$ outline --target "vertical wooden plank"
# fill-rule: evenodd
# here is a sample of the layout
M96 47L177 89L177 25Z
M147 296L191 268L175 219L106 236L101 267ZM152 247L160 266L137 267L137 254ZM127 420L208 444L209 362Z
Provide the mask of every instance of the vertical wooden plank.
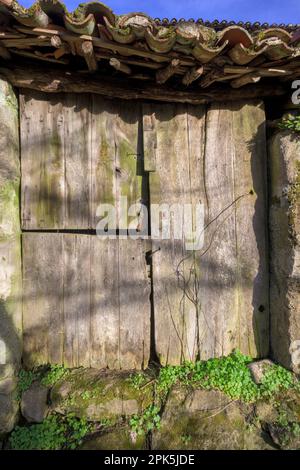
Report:
M143 117L143 136L144 158L144 170L147 172L155 171L156 167L156 156L157 142L155 124L155 118L153 110L153 105L149 103L143 103L142 107Z
M63 234L64 281L64 296L63 300L64 308L64 364L69 367L77 367L81 366L86 367L90 367L90 263L90 243L91 237L88 235Z
M119 334L120 322L119 291L119 272L118 268L119 264L118 239L102 239L99 237L92 237L90 246L91 252L91 344L91 367L101 368L108 367L112 369L120 369L120 364Z
M141 141L139 141L139 120L141 116L139 103L131 103L130 107L123 105L119 102L114 122L115 126L116 169L118 208L118 213L120 215L121 205L121 197L126 199L128 208L134 204L138 204L142 202L142 178L143 174L142 161L142 154ZM126 229L123 226L119 215L119 225L121 229Z
M22 182L21 180L22 209L21 216L23 229L49 229L64 228L64 198L65 194L64 167L64 122L63 109L64 105L62 97L57 95L45 96L35 91L20 95L20 112L21 164Z
M207 114L204 178L207 198L206 202L207 206L209 225L205 231L205 244L207 251L201 260L201 273L205 287L202 293L202 311L206 321L203 332L199 333L203 336L202 345L202 359L230 353L238 335L239 323L237 304L238 300L238 293L236 289L237 275L236 242L235 212L234 171L233 163L234 153L234 143L232 133L232 115L226 104L212 104Z
M140 108L136 102L129 107L120 101L114 102L104 99L99 96L93 95L92 108L93 112L92 123L92 216L94 220L93 226L95 227L100 218L96 216L96 211L99 204L110 204L116 208L117 214L117 228L126 229L125 224L120 221L121 197L126 197L125 204L129 208L131 204L140 203L142 198L142 157L141 142L139 138L139 130ZM125 207L125 215L128 212Z
M266 138L264 106L262 102L256 101L250 103L244 103L231 104L235 153L234 152L235 186L235 195L248 194L236 204L236 232L239 300L240 322L240 337L238 342L240 349L254 357L267 357L269 352L269 294L267 228L267 205Z
M65 222L64 227L67 229L87 229L91 227L90 201L91 197L91 97L87 94L66 94L63 101L64 107L64 147L65 169Z
M196 326L198 321L197 306L187 291L185 282L190 281L193 264L193 253L186 251L184 236L183 217L185 209L184 204L190 204L194 201L201 200L201 186L195 172L201 163L201 154L203 147L201 141L203 134L202 128L204 116L203 107L196 118L200 124L196 130L200 139L196 150L192 143L195 132L192 127L192 119L188 118L187 107L183 105L155 105L152 106L155 118L157 149L156 154L156 171L150 174L151 229L152 239L154 235L154 219L153 204L166 204L170 206L179 204L179 211L182 210L179 222L182 224L180 234L175 236L174 227L169 240L152 240L152 249L154 253L152 260L153 266L154 309L155 319L155 344L157 354L163 364L169 363L177 364L184 360L193 360L197 355L197 347L198 334ZM193 163L190 169L190 158Z
M204 280L207 286L203 296L203 309L208 320L209 330L206 341L206 348L204 357L208 357L230 353L234 348L239 348L243 353L257 356L266 354L268 347L268 308L267 295L268 287L266 239L265 234L265 161L264 112L256 103L247 105L246 103L226 104L213 104L208 112L204 176L206 188L210 224L205 234L205 238L212 241L210 248L202 259ZM259 305L264 305L265 312L259 317Z
M24 362L29 367L40 364L51 363L62 363L63 359L63 275L62 234L23 233L23 276L24 288L23 311L24 346Z
M140 239L139 240L127 239L119 239L119 285L120 319L119 329L120 333L120 365L122 369L139 369L146 368L148 364L150 356L150 281L148 278L145 251L145 241Z
M115 109L113 101L106 100L101 97L96 95L92 95L91 140L91 213L92 227L95 228L100 218L96 214L99 204L107 204L116 205L116 181L115 146L114 127Z

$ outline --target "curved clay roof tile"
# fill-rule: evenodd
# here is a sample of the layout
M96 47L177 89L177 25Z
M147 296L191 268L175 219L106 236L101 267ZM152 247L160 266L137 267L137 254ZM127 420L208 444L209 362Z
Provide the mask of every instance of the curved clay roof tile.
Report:
M79 34L92 35L94 31L96 23L95 24L95 19L93 14L89 14L89 15L82 20L83 19L77 20L73 17L75 16L69 17L68 15L64 15L64 21L66 29L75 33Z
M272 60L279 60L293 55L295 51L294 48L290 47L284 42L280 39L271 37L273 38L268 38L263 40L256 43L256 49L260 49L264 48L264 54L268 58Z
M288 44L290 42L292 35L288 32L284 30L281 28L269 28L262 32L262 34L264 39L270 38L274 37L279 39Z
M125 28L130 26L138 39L142 39L145 35L146 28L151 28L151 29L155 26L153 21L148 15L141 13L133 13L129 14L120 16L117 21L117 26L121 28Z
M246 47L251 47L249 46L253 45L253 40L250 34L243 28L239 26L229 26L222 31L218 33L218 44L222 45L226 40L230 46L234 46L237 44L241 44Z
M113 26L115 23L115 16L113 12L109 7L104 4L100 2L94 1L89 2L80 4L74 12L74 16L82 18L89 15L89 14L93 14L95 19L96 24L104 24L104 17L106 17L110 22ZM52 0L50 1L56 1Z
M135 41L136 37L135 33L133 32L131 27L130 26L124 27L116 27L111 25L109 21L105 16L104 19L105 25L114 40L119 43L125 44L129 44Z
M206 63L210 61L215 57L219 55L226 47L228 43L229 42L225 41L222 46L214 48L209 47L199 42L193 49L192 52L193 56L200 62L202 63Z
M246 65L259 56L265 51L267 47L263 48L258 51L256 51L253 49L246 48L243 44L236 44L233 48L228 51L228 55L235 64L240 65Z
M47 27L50 21L48 16L42 9L38 1L30 7L32 8L26 9L21 6L16 2L11 2L4 0L4 3L8 10L11 15L16 19L18 23L28 27ZM3 0L0 1L3 3Z
M146 41L149 47L154 51L158 53L166 53L170 51L175 43L176 39L176 34L173 28L165 28L166 30L164 34L165 36L164 38L162 34L153 35L150 29L146 29L145 36Z

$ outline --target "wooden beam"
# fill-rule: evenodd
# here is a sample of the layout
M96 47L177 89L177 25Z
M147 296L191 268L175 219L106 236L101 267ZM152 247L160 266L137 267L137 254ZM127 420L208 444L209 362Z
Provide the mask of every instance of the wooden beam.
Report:
M67 64L69 63L68 59L61 59L59 60L54 58L48 57L42 54L37 54L37 50L34 54L34 52L29 52L16 49L10 49L10 52L17 55L34 59L50 62L54 63Z
M253 99L271 96L279 96L284 95L289 91L286 85L267 83L264 85L249 85L236 90L228 88L213 88L206 90L193 91L174 89L165 86L146 83L142 81L133 84L126 80L118 80L111 78L96 76L89 78L85 75L69 71L63 71L55 68L37 67L31 66L15 66L11 69L4 67L0 67L0 74L6 78L13 86L21 88L27 88L50 93L64 92L77 93L93 93L103 95L109 98L116 98L128 100L152 100L164 102L174 102L196 104L203 104L215 101L233 101L243 99Z
M170 64L166 67L161 69L156 72L156 81L158 84L162 84L166 82L170 77L176 73L180 65L180 60L178 59L173 59Z
M8 51L6 47L0 45L0 57L6 60L10 60L11 59L11 55L9 51Z
M51 41L51 45L56 48L61 48L62 46L62 41L60 37L56 35L53 35L50 40Z
M131 75L131 68L127 65L123 63L119 60L116 58L112 58L109 60L109 64L118 71L125 73L123 74Z
M194 67L191 69L187 71L182 80L182 83L186 86L190 85L190 84L196 80L203 74L203 70L204 70L203 66L199 66L201 67Z
M97 70L98 66L97 61L95 57L93 45L94 44L90 41L84 41L80 43L79 48L81 52L81 55L85 58L89 71L93 72Z
M260 75L261 76L270 77L290 75L292 72L286 68L278 67L272 67L267 68L263 67L237 66L225 66L223 70L225 75L226 74L236 74L240 75L252 73L256 73Z
M260 81L261 77L257 74L255 73L252 73L243 75L239 78L235 79L230 82L232 88L239 88L244 86L247 84L255 84Z

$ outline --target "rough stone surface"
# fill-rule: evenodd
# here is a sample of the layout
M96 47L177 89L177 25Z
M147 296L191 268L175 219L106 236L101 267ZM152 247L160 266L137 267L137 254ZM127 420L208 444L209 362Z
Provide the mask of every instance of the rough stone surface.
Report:
M275 364L270 360L266 359L262 360L253 362L247 365L250 370L253 381L257 384L261 383L267 368Z
M76 416L83 417L93 421L99 421L106 419L116 421L123 416L129 416L135 414L140 413L151 404L152 400L153 392L151 385L141 390L134 388L130 380L130 372L116 372L99 371L95 369L78 369L69 374L55 385L51 392L52 409L62 413L69 412L75 413Z
M269 148L270 160L271 194L270 217L271 270L270 287L270 294L271 304L270 308L271 328L271 348L274 359L286 367L298 373L300 372L300 141L299 136L288 131L278 132L271 140Z
M0 394L0 436L5 434L11 431L14 427L17 421L18 415L18 404L13 395L11 394L5 395Z
M22 395L21 406L21 411L24 418L30 423L41 423L46 416L48 411L47 398L48 393L48 389L39 383L38 382L34 382L29 389L25 391Z
M195 450L199 449L208 450L265 449L273 449L272 443L260 427L248 426L247 418L253 411L252 407L244 406L227 398L219 392L198 390L189 392L181 388L176 388L171 391L162 416L161 429L154 432L152 442L152 449L188 449Z
M137 436L131 432L127 427L123 429L117 429L101 433L100 435L89 438L86 442L83 443L79 450L141 450L146 448L145 436Z
M21 353L22 311L21 298L21 256L19 210L19 182L20 178L19 159L18 102L12 87L5 81L0 78L0 257L1 261L0 278L0 395L1 402L0 409L0 434L10 432L16 422L18 414L18 406L12 392L15 386L15 377L19 368Z
M275 424L268 424L268 430L274 443L282 450L300 450L300 435L295 435L291 427L277 425Z

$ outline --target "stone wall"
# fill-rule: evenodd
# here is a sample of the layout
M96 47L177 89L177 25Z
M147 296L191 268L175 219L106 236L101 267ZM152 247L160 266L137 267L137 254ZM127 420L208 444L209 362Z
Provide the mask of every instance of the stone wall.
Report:
M22 303L21 298L21 251L19 213L19 187L20 179L19 156L18 109L18 101L13 89L6 81L0 79L0 261L0 389L0 434L11 431L17 419L18 407L15 399L16 377L21 358Z
M269 143L270 191L270 237L271 251L270 268L271 272L270 285L271 348L274 359L286 367L300 373L300 244L300 141L299 136L288 131L282 131L274 135Z

